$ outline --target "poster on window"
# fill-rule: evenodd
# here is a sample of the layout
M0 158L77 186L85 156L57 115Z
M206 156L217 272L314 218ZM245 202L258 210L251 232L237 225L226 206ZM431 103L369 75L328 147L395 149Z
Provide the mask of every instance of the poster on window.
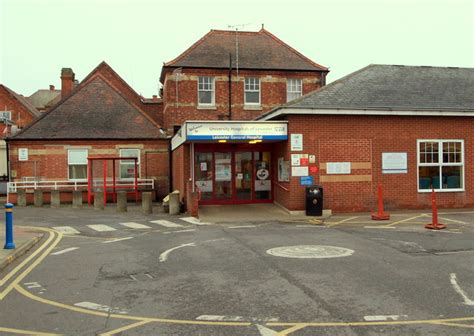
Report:
M218 181L231 181L231 166L229 165L216 164L215 169L215 180Z
M407 152L393 152L391 153L382 153L382 173L386 174L407 173Z
M271 189L271 180L256 180L255 183L255 191L270 191Z
M281 182L289 182L289 161L285 161L283 157L282 157L278 159L278 181Z
M201 180L195 182L197 188L202 192L212 192L213 188L212 180Z

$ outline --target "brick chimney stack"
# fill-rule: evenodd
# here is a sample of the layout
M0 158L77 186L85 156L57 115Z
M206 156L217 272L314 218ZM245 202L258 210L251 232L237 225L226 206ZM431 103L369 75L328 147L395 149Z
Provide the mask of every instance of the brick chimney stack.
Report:
M53 85L49 85L49 87L50 91L54 91L55 90L55 86Z
M75 75L72 69L70 68L62 68L61 73L61 97L63 98L70 94L74 86L75 79Z

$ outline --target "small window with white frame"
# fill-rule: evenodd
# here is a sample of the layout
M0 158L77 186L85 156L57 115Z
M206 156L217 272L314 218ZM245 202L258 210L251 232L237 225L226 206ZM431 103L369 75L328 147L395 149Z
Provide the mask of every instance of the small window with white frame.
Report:
M89 150L80 148L74 149L68 149L68 179L71 181L86 181L88 172L87 171L88 161L87 163L88 151Z
M288 79L287 82L287 102L293 100L302 96L302 80L300 79Z
M207 76L198 76L198 105L203 106L211 106L215 105L215 78Z
M433 189L437 191L464 191L464 140L418 140L418 191L429 191Z
M135 160L120 160L120 179L131 179L135 178ZM140 174L140 149L120 149L120 157L126 157L137 158L137 178Z
M10 121L11 119L11 111L0 111L0 121L4 121L6 120Z
M247 105L260 105L260 79L255 77L246 77L245 80L244 87L245 91L244 96L244 104Z

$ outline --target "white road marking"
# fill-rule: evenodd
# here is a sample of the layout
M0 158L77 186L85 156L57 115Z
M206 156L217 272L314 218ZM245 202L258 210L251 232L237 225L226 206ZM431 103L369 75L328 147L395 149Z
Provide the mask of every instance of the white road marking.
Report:
M257 226L255 225L247 225L245 226L231 226L227 228L229 229L233 229L248 228L254 228Z
M128 312L118 307L112 307L114 308L105 305L95 304L97 303L89 302L86 301L84 302L75 303L74 305L80 307L93 310L107 312L111 312L116 313L125 314Z
M200 225L209 225L212 223L202 222L198 219L194 217L182 217L184 218L179 218L179 219L189 223L191 224Z
M474 301L470 299L469 298L459 285L457 282L457 277L455 273L451 273L450 276L450 281L455 291L463 298L464 302L465 305L474 306Z
M58 227L53 227L53 229L63 234L77 234L81 233L77 230L69 226L56 226Z
M106 225L101 224L98 224L94 225L86 225L90 228L96 231L101 232L112 231L116 231L116 229Z
M169 254L173 251L180 248L185 247L191 246L195 246L197 245L193 242L194 243L183 244L172 248L167 250L161 254L160 253L159 261L161 262L165 262L167 259Z
M190 232L197 231L194 229L187 229L185 230L181 230L171 231L161 232L164 234L177 233Z
M196 318L196 320L213 321L221 321L234 322L243 321L264 322L278 322L279 320L280 319L274 317L266 318L254 318L239 316L232 316L212 315L201 315Z
M443 217L439 217L440 220L444 220L449 221L455 223L462 224L466 224L468 223L459 220L455 220L448 218Z
M79 247L70 247L72 248L67 248L63 250L56 252L50 254L52 255L59 255L69 252L79 249Z
M279 334L275 331L259 324L256 324L256 326L261 336L275 336Z
M133 239L133 237L125 237L123 238L118 238L116 239L103 241L102 243L106 244L108 243L112 243L126 240Z
M474 253L474 251L470 250L460 250L456 251L450 251L440 252L436 252L433 254L438 255L447 255L452 254L469 253Z
M150 226L145 225L143 224L132 222L126 222L124 223L119 223L119 224L124 226L127 227L134 229L150 229Z
M37 282L27 282L29 283L24 283L25 287L26 285L28 289L35 288L41 288L42 286Z
M166 220L152 220L154 221L150 221L150 223L158 224L159 225L170 228L181 227L183 227L183 225L179 224Z
M371 322L378 321L397 321L401 319L404 319L408 317L407 315L374 315L372 316L364 316L364 320L367 321Z

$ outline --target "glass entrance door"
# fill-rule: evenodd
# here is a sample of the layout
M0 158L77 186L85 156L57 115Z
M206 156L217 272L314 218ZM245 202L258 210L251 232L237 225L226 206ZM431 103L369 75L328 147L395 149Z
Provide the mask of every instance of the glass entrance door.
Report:
M225 200L232 199L233 192L232 191L232 164L231 166L232 159L232 152L214 152L215 170L215 179L214 198L217 200Z
M235 184L235 196L237 200L252 200L252 185L253 165L252 152L235 152L234 168Z

